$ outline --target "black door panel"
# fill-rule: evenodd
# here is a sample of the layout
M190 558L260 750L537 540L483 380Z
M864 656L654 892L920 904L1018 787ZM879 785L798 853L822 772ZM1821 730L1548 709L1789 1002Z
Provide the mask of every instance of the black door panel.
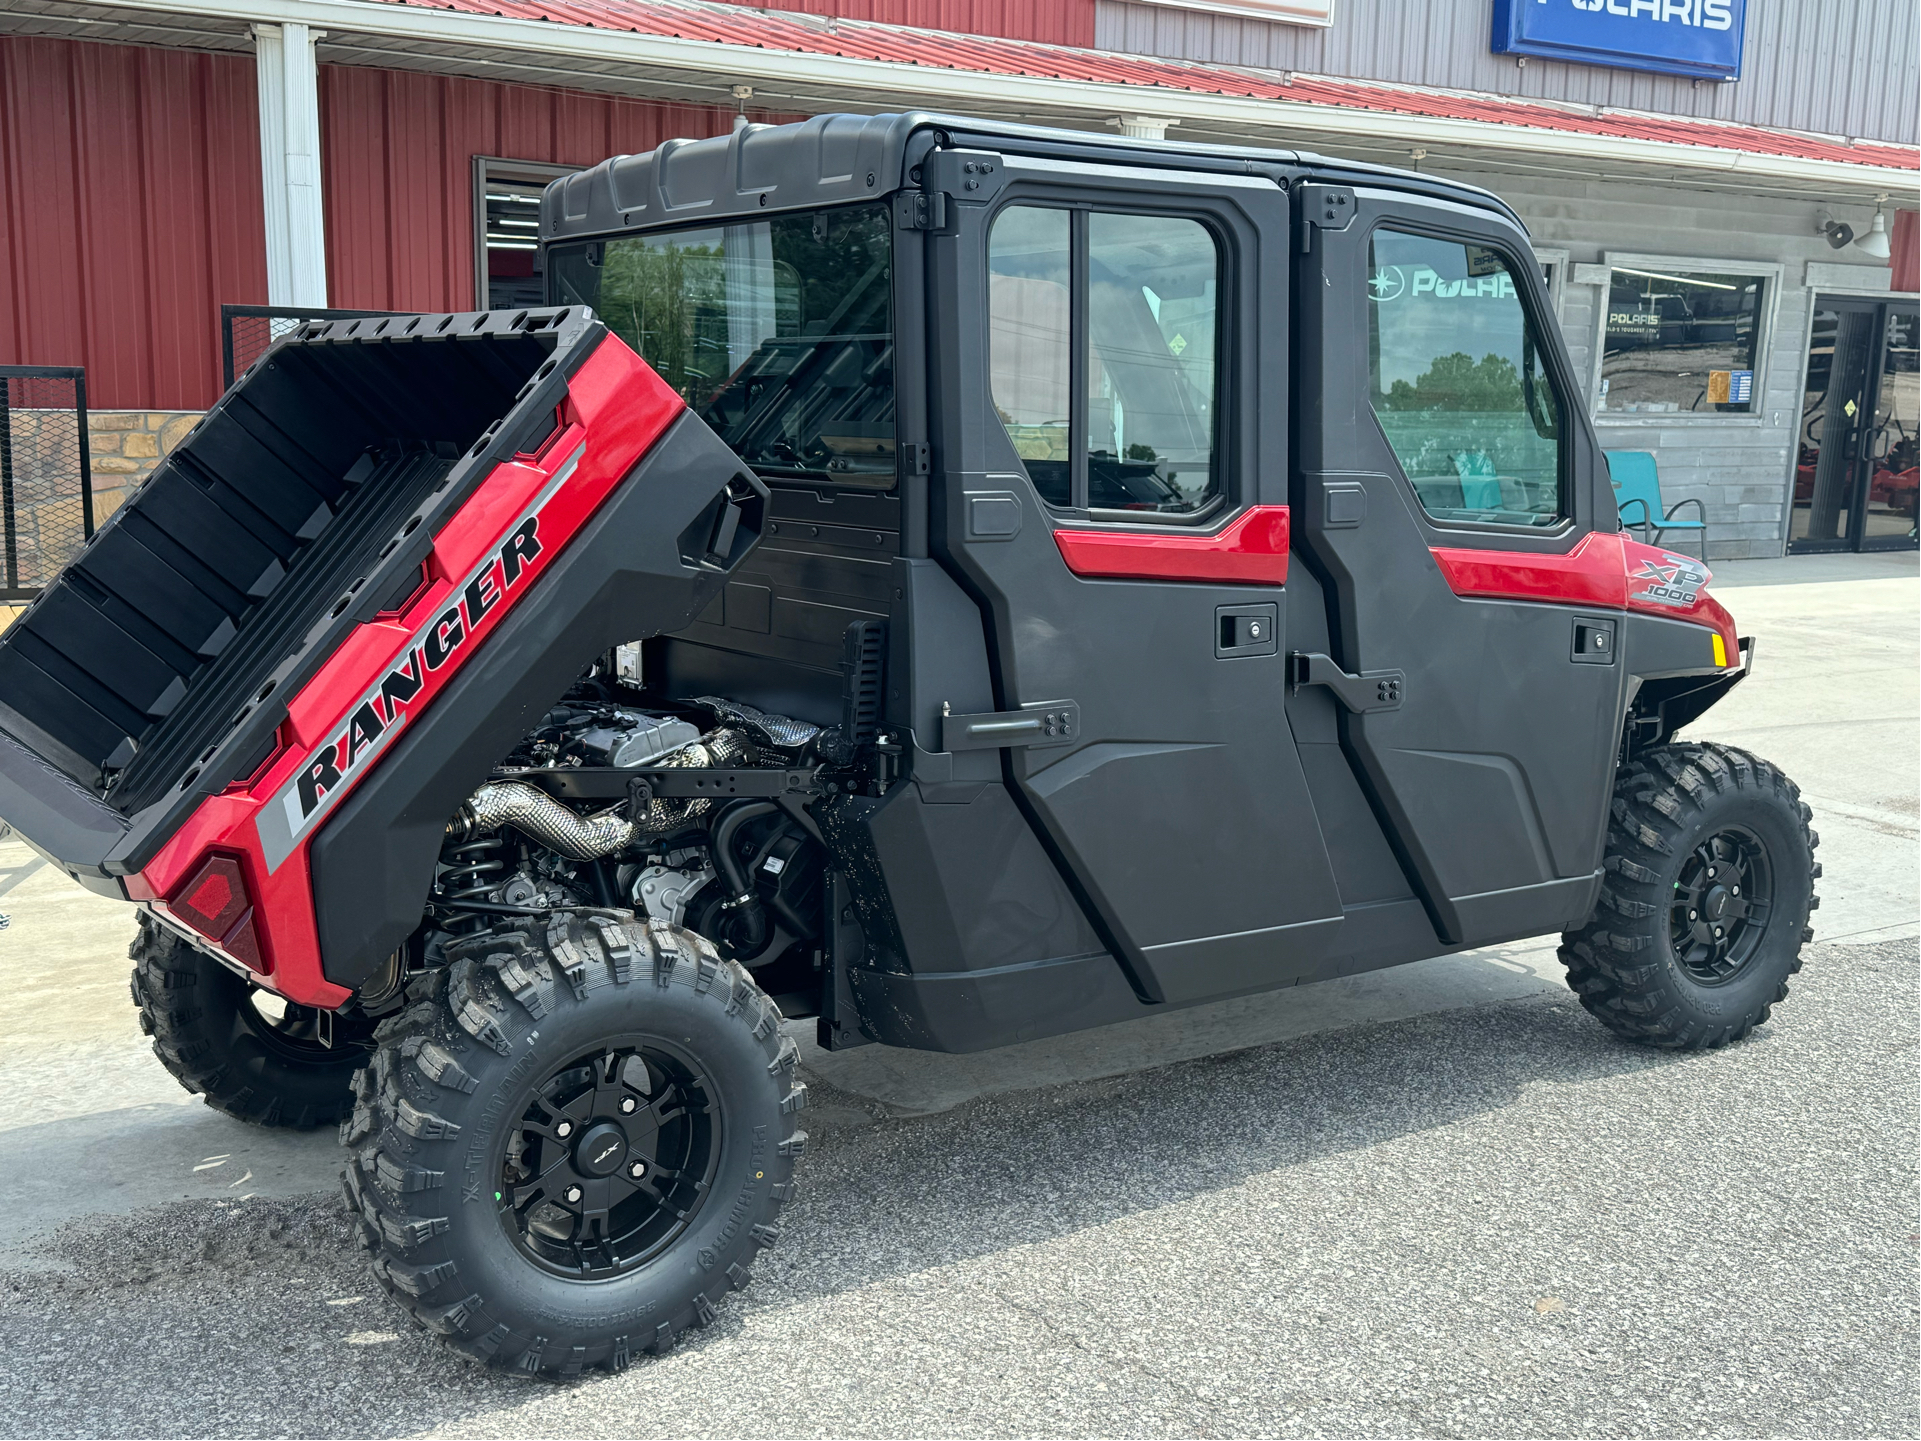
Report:
M1500 475L1505 438L1534 422L1521 401L1552 416L1547 400L1573 393L1523 236L1501 221L1457 206L1362 190L1353 223L1338 232L1308 228L1310 251L1298 290L1304 355L1297 367L1296 557L1311 565L1327 590L1329 652L1345 671L1399 670L1406 674L1399 708L1335 714L1341 747L1443 942L1461 946L1558 929L1585 908L1599 864L1621 708L1622 668L1576 660L1568 606L1456 595L1435 557L1434 548L1566 553L1592 528L1596 446L1577 407L1558 407L1560 519L1539 513L1554 493L1537 472L1518 482ZM1516 362L1475 355L1490 322L1469 317L1459 336L1425 321L1435 357L1430 371L1386 385L1386 324L1370 308L1414 304L1420 287L1470 306L1473 296L1527 310L1536 348ZM1398 231L1443 237L1469 258L1468 279L1397 274L1370 290L1370 233L1390 223ZM1374 412L1388 406L1405 452L1419 462L1429 514ZM1502 273L1473 262L1496 251L1509 258Z
M1009 789L1145 998L1183 1001L1283 984L1319 964L1340 922L1340 901L1286 716L1286 593L1280 585L1082 578L1070 571L1053 534L1058 526L1179 535L1180 518L1145 512L1131 519L1052 510L1042 502L1007 426L1038 456L1055 410L1073 411L1078 434L1087 434L1086 409L1052 401L1004 422L991 397L987 206L951 203L952 232L930 240L937 433L931 526L932 550L987 616L996 710L1056 699L1077 702L1081 735L1071 745L1011 747L1001 752ZM1074 191L1026 177L1011 156L1004 165L1011 195L1047 205L1200 216L1222 248L1215 480L1224 498L1197 522L1213 534L1253 504L1285 500L1285 351L1256 337L1285 334L1286 196L1269 182L1241 178L1161 186L1146 196L1128 173L1077 175ZM1144 321L1133 352L1094 337L1109 372L1163 375L1162 339L1176 356L1204 332L1161 338ZM1135 489L1152 484L1153 448L1131 443L1124 460ZM1035 306L1059 305L1043 267L1016 288ZM1264 629L1221 642L1222 616L1252 611ZM1173 292L1152 297L1155 321L1193 311L1193 299ZM1040 460L1050 491L1068 498L1067 462ZM1103 501L1092 463L1081 490ZM1144 490L1149 505L1175 492ZM1118 434L1094 442L1122 449Z

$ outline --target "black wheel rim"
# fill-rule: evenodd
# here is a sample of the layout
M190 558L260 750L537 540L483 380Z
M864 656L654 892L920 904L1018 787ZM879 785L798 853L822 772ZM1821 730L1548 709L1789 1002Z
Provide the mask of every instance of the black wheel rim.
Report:
M371 1028L363 1019L334 1016L332 1045L323 1040L319 1010L288 1001L243 981L237 1007L238 1026L284 1060L313 1064L357 1065L372 1048Z
M624 1274L663 1253L692 1225L712 1186L720 1151L721 1113L712 1085L691 1059L655 1040L600 1047L554 1069L539 1083L506 1141L496 1198L501 1217L523 1255L546 1270L572 1279L597 1280Z
M1754 833L1738 826L1721 829L1700 842L1684 859L1676 881L1670 919L1670 935L1675 956L1695 980L1709 984L1722 984L1735 978L1752 962L1764 939L1774 900L1773 876L1766 848Z

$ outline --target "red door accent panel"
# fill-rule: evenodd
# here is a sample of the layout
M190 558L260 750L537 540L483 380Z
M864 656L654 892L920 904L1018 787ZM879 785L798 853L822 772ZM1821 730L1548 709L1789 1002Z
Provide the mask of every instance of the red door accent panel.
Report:
M1706 591L1712 576L1703 562L1637 542L1620 533L1589 533L1566 555L1439 547L1431 551L1449 585L1457 596L1525 600L1626 609L1707 625L1722 635L1730 661L1739 655L1735 624L1728 611Z
M1287 576L1290 534L1289 509L1283 505L1253 506L1220 533L1210 536L1124 530L1055 529L1054 538L1068 568L1079 577L1283 585Z
M1456 548L1434 548L1432 552L1451 589L1459 596L1514 599L1623 608L1627 599L1626 571L1620 534L1589 533L1566 555Z

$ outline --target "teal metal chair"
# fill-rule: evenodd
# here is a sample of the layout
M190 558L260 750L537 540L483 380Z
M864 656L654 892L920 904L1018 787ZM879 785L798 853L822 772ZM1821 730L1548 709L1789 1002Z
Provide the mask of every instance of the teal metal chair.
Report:
M1655 457L1652 453L1635 451L1605 451L1623 526L1640 526L1644 543L1659 544L1664 533L1671 531L1696 533L1705 555L1705 507L1698 498L1688 498L1678 502L1671 508L1664 508ZM1675 513L1690 505L1694 506L1700 518L1695 520L1675 519Z

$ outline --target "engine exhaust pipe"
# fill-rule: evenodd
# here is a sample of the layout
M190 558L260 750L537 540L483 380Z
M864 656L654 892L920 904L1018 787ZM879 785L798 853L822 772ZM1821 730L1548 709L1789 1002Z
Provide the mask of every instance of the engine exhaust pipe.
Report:
M637 829L634 822L623 817L617 809L583 817L532 786L521 782L505 781L485 784L464 804L448 830L466 835L490 833L510 824L539 843L573 860L595 860L616 852L631 841Z

